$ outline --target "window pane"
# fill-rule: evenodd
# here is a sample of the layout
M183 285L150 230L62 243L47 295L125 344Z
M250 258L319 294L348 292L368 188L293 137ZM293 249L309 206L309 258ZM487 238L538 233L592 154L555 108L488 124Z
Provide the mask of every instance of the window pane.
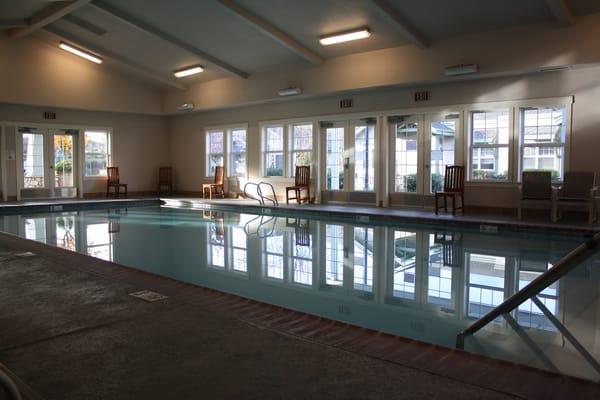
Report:
M327 128L326 133L326 188L329 190L342 190L344 186L344 137L344 128Z
M210 155L209 156L209 175L212 176L215 174L215 167L218 166L222 166L223 164L223 155L221 154L212 154Z
M394 297L409 299L415 300L416 246L416 233L410 232L394 231L394 257L393 294Z
M238 130L232 130L230 133L230 138L231 152L236 153L242 153L246 152L246 129L240 129Z
M473 147L472 152L471 178L474 180L508 180L508 174L509 152L508 147L486 148L479 148Z
M246 176L246 153L231 153L230 156L230 166L231 176L243 177Z
M373 285L373 247L374 249L373 236L374 232L373 228L354 227L354 255L353 259L354 273L354 288L359 290L371 292Z
M343 226L339 225L326 225L326 257L325 274L326 282L328 285L339 286L343 286L344 259Z
M522 171L535 170L540 170L551 171L553 181L560 181L563 177L564 155L564 147L546 146L529 146L523 148Z
M472 133L471 131L472 144L509 144L509 110L502 110L500 111L477 111L471 113L472 120L471 127Z
M292 161L294 166L299 166L310 165L311 163L311 152L309 151L307 152L297 152L293 153L293 161ZM292 168L292 172L295 176L295 168Z
M373 191L374 187L375 145L375 125L363 125L355 127L354 178L354 189L361 191Z
M431 234L429 240L429 255L428 278L428 303L435 304L448 308L452 306L452 274L453 268L444 264L443 250L444 243L436 243L435 235Z
M284 153L265 153L265 176L283 176L284 168Z
M312 124L304 124L302 125L293 125L292 130L292 134L293 138L292 147L293 150L312 150Z
M35 133L23 133L22 136L23 160L24 180L24 188L43 188L45 185L44 162L44 135Z
M468 316L478 318L484 315L502 302L504 298L505 270L505 265L506 261L504 257L500 257L480 254L472 254L468 255L469 263L468 290L468 307L467 312Z
M224 133L221 131L216 131L214 132L209 132L209 153L213 154L218 153L223 153L224 146L223 145L223 141Z
M435 121L431 123L431 154L430 158L431 166L430 170L431 176L430 192L443 191L443 184L445 173L445 167L449 165L454 165L456 126L457 120L443 120L441 121Z
M521 141L526 144L541 143L564 143L566 134L566 109L563 107L558 108L550 107L542 107L538 108L521 108Z
M283 141L283 132L284 134L283 126L275 126L266 128L265 149L267 151L283 151L284 146Z
M410 122L402 122L396 124L395 146L395 192L416 192L417 188L417 164L418 160L417 145L417 138L418 124Z
M107 167L110 163L110 152L109 133L100 131L87 131L84 133L85 149L85 176L106 176Z

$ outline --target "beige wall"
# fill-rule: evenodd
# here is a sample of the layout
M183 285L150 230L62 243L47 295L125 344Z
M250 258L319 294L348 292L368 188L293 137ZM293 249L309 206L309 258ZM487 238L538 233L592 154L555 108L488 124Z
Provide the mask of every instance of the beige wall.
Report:
M48 108L40 107L0 104L0 121L8 121L38 123L47 122L58 125L66 125L105 127L113 129L113 164L120 167L121 180L128 185L129 191L155 191L158 177L158 167L162 165L168 165L170 160L169 143L169 137L166 118L158 116L140 115L104 112L81 111L52 108L58 119L50 121L43 121L43 113ZM16 161L7 160L5 166L7 174L7 196L16 196ZM84 184L84 193L105 192L105 181L99 180L86 180ZM11 129L6 129L7 136L6 141L8 150L15 150L15 143L14 134Z
M0 103L24 104L67 108L134 113L157 114L161 113L162 91L116 69L108 62L98 65L70 54L35 37L20 39L10 39L4 35L0 35Z
M600 147L600 114L597 109L600 98L600 67L590 67L558 72L548 72L512 77L470 81L448 84L440 84L427 87L432 97L425 107L444 106L495 101L502 101L569 96L574 96L569 169L600 171L600 159L597 155ZM175 170L179 172L176 181L177 188L186 191L199 191L204 180L205 160L205 128L218 125L241 123L248 123L248 153L250 179L260 178L260 143L259 122L279 119L320 116L341 113L338 102L341 96L333 96L307 100L291 100L234 109L175 116L170 118L171 159ZM381 111L416 107L413 98L414 88L400 88L358 92L351 96L354 100L354 108L348 113ZM480 185L467 188L467 204L500 207L515 207L518 193L516 185ZM286 182L282 182L277 185L280 193Z

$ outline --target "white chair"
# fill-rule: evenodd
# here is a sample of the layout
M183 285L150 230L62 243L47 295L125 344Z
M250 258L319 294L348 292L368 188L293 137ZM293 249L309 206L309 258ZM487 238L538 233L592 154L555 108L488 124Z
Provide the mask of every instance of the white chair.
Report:
M518 209L518 217L520 221L522 218L522 208L531 208L531 206L542 206L549 209L552 217L553 205L552 196L551 173L550 171L524 171L522 175L522 182L519 188L520 194L520 201Z
M560 209L565 206L574 207L585 207L588 212L588 220L591 225L596 218L595 205L596 198L600 192L596 182L596 172L566 172L564 178L563 185L555 190L553 209L553 222L557 222L560 216Z

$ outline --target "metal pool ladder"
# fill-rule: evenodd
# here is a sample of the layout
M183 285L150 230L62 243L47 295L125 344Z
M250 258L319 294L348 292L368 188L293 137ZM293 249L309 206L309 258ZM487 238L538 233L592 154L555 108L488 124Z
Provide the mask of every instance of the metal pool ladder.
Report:
M258 201L260 205L265 205L265 201L269 201L275 206L279 205L275 192L274 187L268 182L261 181L257 183L253 182L247 182L244 186L244 195L248 198L250 198ZM248 186L252 186L256 187L256 193L258 197L248 192ZM265 187L269 189L271 196L264 195L261 187Z
M557 281L583 262L588 260L600 250L600 232L599 232L559 260L552 268L546 271L485 315L457 335L456 340L456 347L464 350L465 338L474 334L498 317L502 315L513 328L521 328L510 313L530 298L543 313L597 372L600 373L600 365L594 358L538 298L538 294Z
M0 386L4 391L10 400L21 400L22 398L21 394L16 384L9 375L5 373L1 368L0 371Z

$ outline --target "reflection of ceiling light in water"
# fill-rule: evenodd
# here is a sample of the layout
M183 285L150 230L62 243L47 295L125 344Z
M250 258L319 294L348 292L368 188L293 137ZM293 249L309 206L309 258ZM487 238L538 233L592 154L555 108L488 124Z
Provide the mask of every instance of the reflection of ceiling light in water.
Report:
M104 61L101 58L75 46L66 43L61 41L59 45L59 48L86 59L95 63L100 64Z
M174 74L175 77L180 78L185 77L203 72L204 70L202 66L198 65L195 66L187 67L183 69L175 71Z
M356 40L367 38L371 35L369 28L361 28L348 31L341 32L334 34L322 36L320 39L320 43L325 46L335 44Z

